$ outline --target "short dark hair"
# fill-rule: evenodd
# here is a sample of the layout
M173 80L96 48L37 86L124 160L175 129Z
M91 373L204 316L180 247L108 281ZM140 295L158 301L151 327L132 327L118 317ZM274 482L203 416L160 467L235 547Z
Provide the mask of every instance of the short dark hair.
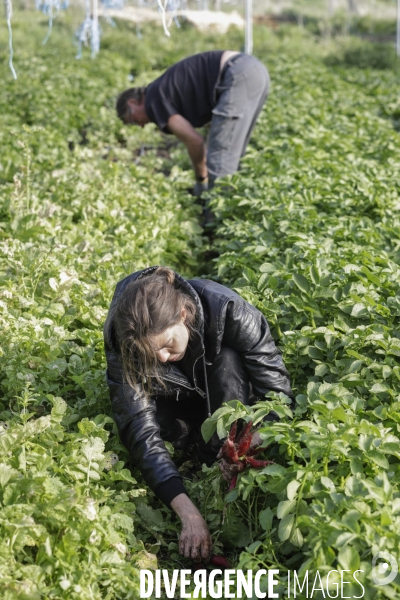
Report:
M124 91L118 96L116 104L116 109L118 116L121 120L124 120L127 112L127 101L130 99L135 99L140 103L146 92L146 87L137 87L133 88L130 88Z

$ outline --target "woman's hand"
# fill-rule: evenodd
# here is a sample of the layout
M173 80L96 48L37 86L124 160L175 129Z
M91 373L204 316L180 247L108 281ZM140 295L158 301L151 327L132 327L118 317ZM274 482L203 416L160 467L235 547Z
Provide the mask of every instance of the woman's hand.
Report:
M250 448L253 449L257 448L261 446L263 441L258 431L255 431L253 434L251 443Z
M186 494L180 494L171 501L171 507L181 520L182 528L179 540L179 552L186 558L190 558L195 562L202 562L207 563L212 553L212 539L207 525L205 521L198 510L191 501Z
M244 466L242 462L232 464L227 461L222 457L219 461L219 466L223 479L229 483L230 483L233 477L243 470Z

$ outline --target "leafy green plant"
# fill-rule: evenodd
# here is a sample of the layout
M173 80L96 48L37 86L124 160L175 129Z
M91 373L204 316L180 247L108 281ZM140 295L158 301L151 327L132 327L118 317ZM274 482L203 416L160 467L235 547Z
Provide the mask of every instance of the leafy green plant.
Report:
M362 69L397 69L398 62L395 50L393 47L383 43L353 42L344 47L341 53L330 54L326 59L326 64L333 66L336 65L343 65L351 67L356 67Z
M42 47L44 20L32 24L26 12L14 14L17 79L14 83L2 61L0 193L0 322L4 338L0 350L0 500L1 504L0 591L5 600L40 598L125 599L138 597L138 568L187 567L177 550L178 524L145 486L139 473L127 467L128 458L112 422L105 380L101 329L116 282L128 273L151 264L168 264L186 276L209 276L229 285L265 313L291 375L297 405L290 410L286 398L273 397L251 408L230 402L203 425L206 437L215 430L222 438L236 418L253 419L260 429L271 465L259 471L245 470L229 495L216 465L184 483L209 523L216 553L227 554L237 568L279 568L282 576L279 592L285 598L285 573L290 569L326 572L329 568L365 570L366 599L396 598L398 582L379 590L370 578L372 554L382 549L398 554L400 348L399 185L398 81L396 71L327 66L319 55L320 43L289 25L276 36L264 27L255 28L255 52L269 67L273 88L238 174L225 178L210 196L218 221L212 249L215 259L206 261L210 246L199 225L200 209L185 190L193 181L186 150L150 128L144 131L124 126L114 116L115 94L135 81L146 83L188 52L225 47L241 49L242 33L196 35L187 27L170 41L147 28L141 41L130 24L104 28L103 50L97 59L76 62L67 32L73 17L60 15L48 44ZM270 409L280 416L276 424L264 420Z
M296 106L287 97L287 86L278 83L267 114L261 120L253 150L243 161L243 172L228 179L233 193L228 194L222 186L215 193L211 204L221 219L216 236L219 252L216 264L220 278L264 312L281 347L297 398L293 419L282 415L279 423L266 423L260 431L267 449L266 458L274 457L275 465L241 475L237 492L226 500L242 506L256 506L258 520L249 514L246 527L254 534L239 561L240 568L264 568L264 564L281 569L326 573L330 569L363 569L366 598L395 597L399 590L397 580L384 589L376 586L371 577L371 559L376 552L385 549L398 558L397 539L398 461L399 339L399 261L398 180L395 166L399 160L399 137L391 123L380 116L382 98L393 94L393 75L374 73L371 86L361 87L368 77L363 72L330 71L310 59L307 64L276 64L279 81L291 81L291 97L296 96ZM231 406L226 414L217 413L205 427L215 427L222 437L228 430L227 418L243 417L248 409ZM259 408L250 408L249 419Z

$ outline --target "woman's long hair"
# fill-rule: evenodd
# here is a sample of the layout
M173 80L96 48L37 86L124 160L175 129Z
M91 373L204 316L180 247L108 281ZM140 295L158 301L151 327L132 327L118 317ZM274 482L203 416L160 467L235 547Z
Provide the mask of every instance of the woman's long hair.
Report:
M185 324L189 331L189 335L193 334L196 312L195 302L175 285L175 272L168 268L159 267L154 273L131 282L124 290L117 302L114 315L114 323L122 358L124 377L128 385L136 389L141 386L144 392L151 393L153 388L152 377L165 389L166 385L162 378L166 366L158 360L153 346L149 340L149 336L159 335L168 328L177 324L181 321L181 314L182 308L186 309Z

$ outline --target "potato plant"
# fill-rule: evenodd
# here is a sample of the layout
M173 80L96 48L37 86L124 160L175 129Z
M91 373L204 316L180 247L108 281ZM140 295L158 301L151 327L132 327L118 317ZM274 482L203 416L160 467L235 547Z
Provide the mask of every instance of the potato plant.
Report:
M228 179L211 201L221 221L216 234L219 255L215 262L219 277L265 313L282 350L296 396L293 414L288 416L285 398L275 400L284 408L279 423L262 423L262 416L271 406L265 402L249 410L235 404L222 410L203 426L207 436L214 428L224 437L235 417L258 418L268 457L277 463L260 471L245 470L238 480L238 491L230 492L226 498L234 526L240 515L251 534L246 540L238 538L238 545L247 545L238 562L240 568L261 568L265 565L327 574L331 569L364 569L365 598L394 598L400 593L398 579L386 586L376 586L371 577L372 555L383 549L398 558L399 472L400 343L399 192L400 139L395 118L391 118L384 97L396 104L393 74L326 68L310 57L308 64L274 59L276 85L259 125L252 151L243 159L243 172ZM347 594L359 595L361 589L356 585Z
M169 264L189 277L202 261L200 253L204 245L198 220L199 209L186 192L191 176L180 167L181 149L151 130L146 134L123 127L114 114L116 92L128 86L134 59L105 48L98 63L88 57L75 62L74 48L58 22L46 47L41 47L42 17L32 26L29 13L14 14L15 63L19 78L15 83L8 75L5 59L1 62L3 86L1 91L0 228L0 321L3 334L1 347L0 454L0 596L6 600L50 598L89 600L139 597L138 569L156 565L157 538L153 516L158 513L148 505L155 500L129 470L127 453L117 438L106 389L102 328L115 283L127 274L150 264ZM109 27L111 39L135 40L134 29L114 31ZM147 69L155 52L150 37L140 48L149 54ZM177 524L170 524L168 543L177 541Z
M290 408L286 397L274 397L248 409L232 401L203 425L206 436L216 429L223 438L238 417L259 425L266 451L257 458L275 462L259 470L244 469L230 494L216 467L205 468L186 486L209 522L217 554L227 554L237 568L279 567L281 575L280 597L287 597L285 575L290 570L364 569L365 598L397 598L399 583L380 588L370 578L372 556L381 548L398 556L399 540L400 273L399 268L399 113L397 73L328 65L323 56L335 51L335 42L321 42L287 25L275 34L263 27L255 29L255 52L269 67L274 88L257 126L239 174L226 178L210 197L219 222L211 245L199 226L200 208L186 191L193 179L183 145L149 127L143 131L123 126L114 116L115 93L134 83L143 84L190 51L242 46L241 33L199 35L186 26L169 40L147 28L141 41L131 25L105 26L101 53L94 62L86 55L78 62L67 32L74 24L75 15L59 14L46 47L41 45L47 27L43 18L21 10L13 15L15 63L19 78L13 82L2 52L0 104L0 275L0 322L3 334L0 356L0 590L2 599L124 600L138 597L138 568L187 568L177 553L178 524L145 486L138 472L131 469L110 415L102 341L102 326L115 283L129 272L151 264L168 264L186 276L209 276L233 287L265 313L292 377L297 404ZM274 423L264 420L272 408L281 419ZM5 49L6 28L0 34Z

